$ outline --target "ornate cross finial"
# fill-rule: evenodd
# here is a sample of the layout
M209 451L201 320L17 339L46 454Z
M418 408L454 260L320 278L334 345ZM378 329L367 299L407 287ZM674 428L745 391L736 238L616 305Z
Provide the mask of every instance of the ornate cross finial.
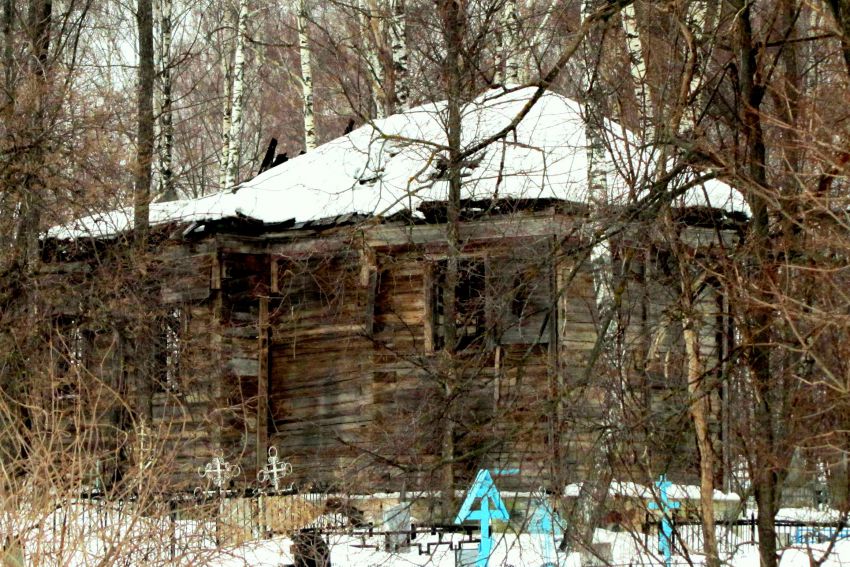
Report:
M273 446L268 449L268 464L257 473L257 478L259 482L263 484L270 483L274 491L279 491L284 477L292 473L292 467L290 463L282 460L278 457L278 452L276 447Z
M147 470L153 465L153 461L151 457L152 453L152 437L148 428L143 420L142 420L136 430L136 434L138 445L138 455L137 459L140 472Z
M199 467L198 472L202 478L206 478L219 490L223 489L231 479L237 476L241 473L241 468L237 465L232 465L226 461L222 455L212 457L212 460L203 467Z

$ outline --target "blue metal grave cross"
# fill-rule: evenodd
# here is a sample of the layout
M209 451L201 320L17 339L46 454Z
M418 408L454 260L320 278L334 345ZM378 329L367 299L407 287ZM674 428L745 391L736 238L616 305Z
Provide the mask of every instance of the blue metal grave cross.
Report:
M655 484L659 491L659 503L654 502L650 502L649 508L653 510L660 510L662 514L661 527L661 531L659 535L658 547L664 558L666 567L670 567L672 558L672 539L673 531L672 522L668 512L678 509L680 506L679 502L669 501L668 490L672 484L667 480L665 475L660 475L658 480Z
M458 524L471 520L480 522L480 540L475 567L487 567L489 557L492 553L493 541L490 531L490 520L508 521L509 515L500 495L488 470L480 469L453 523ZM480 498L480 504L478 509L472 510L474 503Z
M538 535L540 538L544 565L558 565L557 557L554 546L554 542L556 535L561 535L564 531L564 522L557 513L553 511L547 500L544 492L541 496L537 497L534 510L530 519L528 529L529 533Z

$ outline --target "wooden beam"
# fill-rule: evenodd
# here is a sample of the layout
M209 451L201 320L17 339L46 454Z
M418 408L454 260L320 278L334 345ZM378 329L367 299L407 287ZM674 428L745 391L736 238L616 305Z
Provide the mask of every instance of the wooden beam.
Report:
M256 455L257 471L264 466L269 443L269 388L270 366L270 352L269 348L270 338L269 313L269 302L268 297L259 297L258 339L259 343L258 354L257 393L258 397L256 425Z
M564 235L578 231L581 223L574 218L563 215L554 215L550 213L517 217L492 217L462 223L460 227L460 237L463 242L502 240L509 238L525 238L535 236L546 237L553 234ZM364 232L368 246L380 248L392 246L424 244L435 242L446 242L446 224L406 226L394 224L385 224L371 227Z
M279 281L279 259L273 256L270 256L270 292L273 294L277 294L280 292Z
M210 290L221 290L222 278L222 271L221 250L214 251L211 267L210 286Z

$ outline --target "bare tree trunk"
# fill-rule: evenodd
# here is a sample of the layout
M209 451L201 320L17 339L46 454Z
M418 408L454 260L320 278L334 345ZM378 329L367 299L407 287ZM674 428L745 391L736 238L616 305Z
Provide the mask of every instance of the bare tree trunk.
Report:
M644 47L641 40L641 35L636 16L634 4L630 4L622 8L621 15L622 24L626 42L627 53L629 57L632 80L638 108L638 115L644 140L648 143L654 141L654 111L653 102L647 78L646 60L644 56Z
M714 487L715 457L709 429L709 399L710 391L704 386L705 368L700 355L700 331L701 323L695 296L697 286L688 272L688 260L681 247L671 223L669 232L675 240L671 241L679 264L680 280L681 285L680 300L683 315L682 323L687 362L687 380L689 400L689 411L695 430L699 455L700 479L700 511L704 541L704 549L708 567L719 567L720 563L717 545L714 500ZM667 222L672 222L668 215Z
M380 20L375 17L376 6L374 0L359 0L358 7L358 15L362 46L362 55L365 61L370 82L373 105L375 109L375 119L383 119L386 115L386 93L383 86L384 78L383 65L379 56L381 32Z
M162 201L171 201L177 199L173 171L173 156L174 134L172 111L171 45L172 41L172 0L160 0L160 6L160 74L159 135L159 193Z
M594 533L599 515L606 501L612 477L610 463L612 436L613 415L606 415L590 459L590 476L585 475L575 506L574 521L577 525L568 529L565 539L566 543L580 552L583 565L594 561L592 549ZM594 216L598 219L604 214L608 205L608 193L607 180L609 173L602 126L604 122L599 94L593 91L591 79L594 69L587 69L582 75L588 167L588 200ZM612 341L616 340L616 302L614 287L612 251L608 240L604 239L593 244L590 258L599 324L597 344L601 345L606 369L610 368L608 364ZM594 9L589 0L584 0L581 5L582 21L586 21ZM603 230L602 222L598 220L591 225L590 237L595 240ZM605 402L609 407L605 411L609 414L616 412L616 404L607 398ZM589 50L600 47L587 40L588 60L595 60ZM607 386L608 396L613 388ZM594 359L587 364L596 364Z
M0 103L0 120L9 127L14 116L16 104L16 81L14 47L14 36L15 14L13 0L3 0L2 28L3 42L3 85L4 91ZM9 219L14 219L20 208L20 195L4 189L4 198L0 200L3 204L0 214ZM15 244L15 237L17 230L14 220L0 232L0 247L7 248ZM0 182L6 188L15 187L12 171L13 168L5 167L0 175Z
M393 112L403 112L409 109L409 83L408 54L406 34L406 11L405 0L391 0L392 12L390 22L391 51L393 67L394 103Z
M152 0L138 0L136 16L139 47L139 56L137 116L137 154L134 193L134 204L135 242L138 255L135 260L140 267L144 266L149 230L149 213L151 196L152 166L154 151L154 107L155 59L153 36L154 26ZM134 339L132 376L133 396L131 406L135 413L151 424L152 415L153 377L151 372L153 332L150 319L141 314L134 322L132 329Z
M500 55L504 69L504 81L498 81L507 84L517 84L519 81L519 57L520 49L519 42L518 13L517 0L505 0L500 17L500 23L502 42Z
M531 70L530 65L537 62L537 57L534 51L542 44L551 19L559 3L559 0L549 0L547 9L537 29L529 42L528 48L530 59L520 66L519 82L523 84L527 83L529 79Z
M29 120L28 128L31 139L31 148L27 156L21 187L23 194L20 199L16 239L17 254L29 274L33 271L39 259L39 232L44 194L46 190L43 167L47 149L45 145L45 130L46 126L49 53L51 38L52 0L31 0L29 7L29 28L32 34L31 39L32 51L27 72L28 76L32 106L25 111Z
M827 0L827 5L829 6L838 27L842 50L842 54L848 75L850 75L850 1L846 0Z
M744 321L742 331L747 342L744 354L753 388L755 431L752 479L757 506L760 560L762 567L778 567L776 543L775 518L777 510L779 482L774 459L776 447L773 400L774 396L770 363L773 319L769 307L754 307ZM753 254L752 265L757 277L766 270L767 256L772 247L770 242L768 205L763 193L767 185L767 153L760 111L765 92L758 67L761 48L753 34L751 4L736 0L731 3L736 11L737 43L742 122L746 151L744 166L749 179L749 186L744 189L752 214L748 227L748 236ZM769 298L765 298L765 305L769 305Z
M694 427L697 440L700 474L700 513L702 524L704 547L708 567L720 567L720 562L717 544L714 499L715 457L709 429L709 401L710 391L704 386L705 368L700 356L700 329L701 323L695 302L696 286L688 270L690 258L682 246L668 207L664 213L664 223L679 266L681 288L679 299L683 315L682 323L687 363L687 379L689 400L689 414ZM706 19L706 3L702 0L694 0L688 4L687 19L683 28L688 51L686 63L680 85L679 99L674 107L667 125L669 135L674 138L679 136L680 131L690 132L695 126L690 104L699 84L699 74L697 70L697 42L702 36ZM663 173L667 158L666 149L659 159L659 168ZM651 96L645 97L651 101Z
M154 146L154 127L153 98L155 71L154 66L153 25L152 0L138 0L136 16L138 36L139 57L137 113L137 153L134 192L134 212L135 234L140 251L144 249L149 227L149 209L152 174L151 170Z
M15 65L14 58L14 4L13 0L3 0L3 17L2 22L3 44L4 92L4 101L2 109L5 116L11 116L14 108L15 73L14 72Z
M228 157L230 148L231 122L233 83L232 68L230 64L229 56L222 54L221 60L222 74L224 81L224 105L222 115L222 126L221 130L222 140L221 159L219 173L219 188L223 190L228 187L226 183L229 163ZM229 10L227 12L234 28L238 29L238 23L233 20L232 15ZM228 54L228 48L223 45L222 51Z
M316 138L313 96L314 97L311 63L311 56L308 32L308 8L306 0L300 0L297 18L299 44L304 124L304 136L305 150L310 151L316 147Z
M228 138L227 164L224 187L229 188L235 185L238 181L238 176L240 160L240 149L243 107L245 57L244 44L247 33L248 4L247 0L240 0L238 17L237 22L236 41L233 70L233 82L230 121L229 119L230 132Z
M452 0L441 0L440 8L446 52L444 77L446 82L447 106L448 115L447 120L448 161L447 236L448 251L444 298L445 327L444 332L445 342L444 351L447 367L444 378L445 401L448 414L444 420L442 453L443 467L443 513L448 514L453 509L454 489L454 413L452 409L456 389L460 379L456 348L458 344L457 327L457 308L456 293L459 277L460 238L459 234L461 195L461 121L462 73L463 65L461 51L463 38L464 18L460 5Z

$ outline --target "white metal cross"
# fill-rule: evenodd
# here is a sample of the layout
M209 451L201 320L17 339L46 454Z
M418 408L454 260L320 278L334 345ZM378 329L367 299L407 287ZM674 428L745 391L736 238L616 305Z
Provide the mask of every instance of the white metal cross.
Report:
M241 473L241 468L237 465L232 465L224 460L224 456L214 456L212 460L203 467L199 467L198 473L203 478L207 478L216 488L220 490L225 487L229 480L237 476Z
M259 471L257 475L258 482L264 484L269 482L275 491L279 491L284 477L292 473L292 467L290 463L282 460L278 457L278 452L276 447L273 446L268 449L268 464Z

